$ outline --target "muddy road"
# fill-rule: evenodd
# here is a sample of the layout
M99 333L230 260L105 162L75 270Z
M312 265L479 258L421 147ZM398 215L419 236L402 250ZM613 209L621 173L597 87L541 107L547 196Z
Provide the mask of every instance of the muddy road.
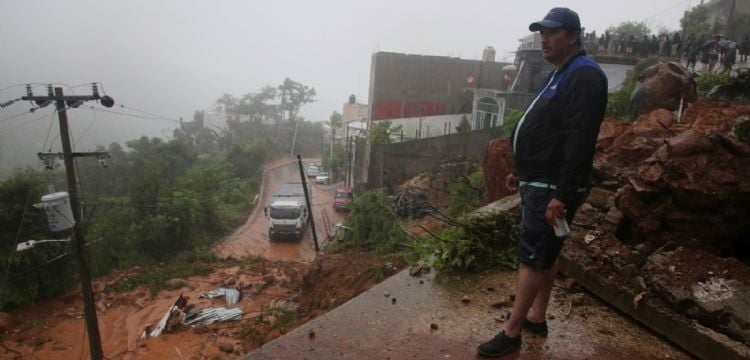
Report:
M213 252L221 258L234 258L261 257L274 261L284 261L309 263L315 259L315 253L311 227L309 225L301 241L291 240L270 242L268 234L269 222L264 215L263 208L269 204L272 195L286 182L300 182L300 176L297 161L292 159L283 159L268 164L265 169L262 185L262 189L253 211L248 218L247 222L221 243L214 248ZM312 194L313 217L320 247L324 246L330 226L343 221L345 214L332 210L336 187L340 184L334 183L327 185L315 184L312 178L307 178L308 184ZM304 159L303 164L313 162L320 163L319 159Z
M145 269L140 267L120 271L95 279L93 285L104 354L110 359L226 359L235 358L280 335L282 331L256 320L280 301L292 299L299 293L310 263L316 258L310 226L301 241L268 242L268 223L263 211L273 193L285 182L300 180L296 159L276 160L266 166L261 193L252 212L245 223L212 250L218 257L238 259L233 261L211 263L209 273L178 279L179 284L150 291L145 286L118 293L115 289L120 282L159 267ZM0 335L0 359L76 359L89 357L83 317L83 305L78 288L56 297L14 310L4 318L12 322L12 330ZM231 287L243 290L241 321L221 323L210 326L178 327L157 338L140 339L145 329L157 324L178 296L184 296L192 306L199 308L225 306L224 298L206 299L201 295L221 287ZM326 185L310 184L314 218L321 248L326 240L326 225L343 221L345 214L334 212L332 206L337 184ZM329 282L343 288L349 297L356 295L344 285L353 288L357 278L336 269L353 267L355 263L365 269L382 267L381 259L371 256L366 259L339 256L340 260L327 276ZM313 315L327 310L308 305ZM372 285L362 280L359 293ZM344 298L331 291L333 297Z

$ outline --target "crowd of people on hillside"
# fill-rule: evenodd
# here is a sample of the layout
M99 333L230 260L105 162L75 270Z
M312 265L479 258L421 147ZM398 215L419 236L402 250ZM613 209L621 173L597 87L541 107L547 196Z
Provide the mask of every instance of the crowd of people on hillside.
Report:
M696 36L690 33L686 38L682 38L680 32L664 33L657 35L645 35L639 38L633 35L623 36L606 31L598 37L595 31L590 33L584 33L583 42L587 53L594 55L603 55L623 57L636 57L643 58L652 56L677 57L681 59L690 70L694 71L698 61L701 65L698 71L711 73L718 72L721 64L721 73L730 73L738 59L742 63L746 62L750 49L750 35L745 35L740 42L727 39L722 39L722 35L716 34L709 36Z

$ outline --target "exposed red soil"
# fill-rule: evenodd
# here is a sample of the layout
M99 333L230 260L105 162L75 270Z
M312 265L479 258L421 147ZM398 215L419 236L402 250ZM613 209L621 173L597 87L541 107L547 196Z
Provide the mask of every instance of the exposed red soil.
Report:
M404 267L404 260L365 252L353 251L341 254L326 254L316 258L309 231L302 242L270 244L266 238L267 225L257 208L246 224L214 250L227 260L212 262L210 275L185 278L183 287L153 293L144 287L121 293L114 290L121 282L152 270L138 267L113 273L94 280L93 285L104 354L107 359L231 359L248 352L361 293ZM0 316L1 329L7 329L0 338L0 358L68 359L87 358L89 350L84 325L82 300L78 288L65 294ZM197 309L226 306L224 298L206 299L199 295L221 287L239 288L242 295L238 306L242 309L242 320L225 322L204 326L169 329L159 337L140 340L144 329L157 323L178 296L183 295ZM313 185L313 206L321 243L325 241L326 227L342 220L345 214L332 211L334 184L327 186ZM263 191L266 195L282 182L298 177L293 159L281 159L267 165ZM283 324L271 309L282 307L283 301L291 304Z
M403 260L369 253L351 251L343 254L324 254L313 263L275 262L259 259L236 265L231 262L218 262L212 265L212 275L186 278L189 287L173 290L162 290L152 295L148 289L140 288L122 293L112 290L117 281L127 277L120 273L97 279L94 284L100 329L105 357L109 359L164 359L173 358L196 359L231 359L258 347L290 330L297 325L320 315L350 299L405 267ZM0 351L1 358L22 358L55 359L88 357L88 347L84 331L83 308L79 293L75 288L65 295L14 311L10 314L16 323L14 329L2 335L3 347ZM226 286L238 287L243 294L240 303L243 312L242 321L232 321L191 328L181 328L156 338L138 340L147 324L156 324L174 300L180 295L187 297L189 303L199 308L210 306L225 306L223 298L203 299L198 296L207 291ZM299 304L294 323L275 329L273 317L260 317L264 309L271 308L285 300Z
M688 289L715 273L726 279L734 279L747 286L748 266L750 247L746 243L750 230L750 146L734 139L730 134L736 118L750 113L750 105L700 100L688 106L681 119L668 110L660 109L641 116L630 125L608 119L601 125L594 165L594 188L586 203L582 205L574 221L573 232L564 250L568 257L635 294L644 293L647 299L737 339L737 329L730 329L726 324L731 308L708 312L704 309L686 311L685 302L693 296ZM486 179L497 179L509 170L485 166ZM669 254L666 266L655 267L651 256L658 253ZM504 165L509 150L486 161ZM686 298L674 297L682 288ZM654 275L654 271L661 273L661 277ZM488 181L488 187L497 185Z

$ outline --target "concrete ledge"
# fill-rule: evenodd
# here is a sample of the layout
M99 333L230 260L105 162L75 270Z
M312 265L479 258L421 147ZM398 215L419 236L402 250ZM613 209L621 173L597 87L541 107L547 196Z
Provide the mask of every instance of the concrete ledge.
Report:
M570 259L563 253L560 257L560 271L566 275L573 278L584 287L606 302L640 322L649 328L702 359L715 359L738 360L750 358L750 348L723 335L715 332L679 314L663 310L651 304L647 298L640 302L637 307L633 303L635 294L614 284L602 276L586 269L581 265Z

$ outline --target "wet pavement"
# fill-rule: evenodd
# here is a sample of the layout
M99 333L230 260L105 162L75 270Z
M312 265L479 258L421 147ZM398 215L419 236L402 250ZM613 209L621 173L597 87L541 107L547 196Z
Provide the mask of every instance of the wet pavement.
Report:
M407 271L403 271L337 308L246 355L241 359L254 360L279 359L482 359L476 353L476 345L496 335L513 302L509 298L515 288L515 271L503 272L497 271L480 274L431 273L413 278ZM503 359L692 359L688 355L656 335L574 286L569 291L559 279L553 291L548 322L550 329L549 338L541 338L524 332L522 350L508 355Z
M255 208L245 224L239 228L213 250L220 258L236 258L261 257L275 261L290 261L308 263L313 261L316 257L312 235L311 227L308 227L302 240L269 241L268 233L269 221L264 215L263 208L269 204L272 194L278 190L284 182L300 182L299 170L296 159L282 159L267 167L264 172L263 187ZM314 184L312 179L307 179L312 195L313 214L316 225L316 230L319 246L323 247L327 237L326 229L343 220L344 215L333 210L333 206L336 184L326 185Z

